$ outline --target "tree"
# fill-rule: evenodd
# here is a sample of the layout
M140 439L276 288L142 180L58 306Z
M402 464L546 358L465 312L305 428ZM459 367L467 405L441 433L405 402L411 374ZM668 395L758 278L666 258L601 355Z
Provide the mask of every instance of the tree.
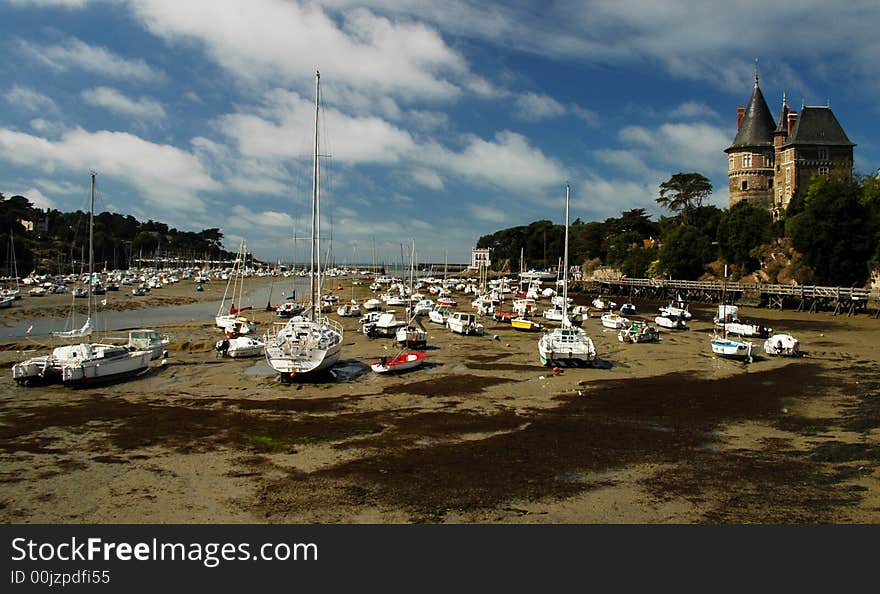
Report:
M771 239L772 217L766 209L754 207L745 201L741 201L726 212L719 222L716 235L721 255L728 262L746 268L754 266L757 262L753 254L756 249Z
M674 279L689 280L697 280L705 270L706 263L712 262L715 258L716 252L712 243L712 239L696 228L688 225L683 225L673 228L663 237L662 244L659 254L660 268Z
M660 184L659 198L655 199L657 203L675 213L682 213L683 222L686 226L689 221L689 215L694 208L702 206L702 201L712 193L712 184L703 174L695 173L676 173L667 181Z
M866 264L873 255L875 230L872 225L870 209L863 203L862 189L855 181L817 177L811 183L804 198L803 212L786 220L786 233L792 240L793 247L803 254L805 262L815 270L817 282L842 286L863 285L869 272Z

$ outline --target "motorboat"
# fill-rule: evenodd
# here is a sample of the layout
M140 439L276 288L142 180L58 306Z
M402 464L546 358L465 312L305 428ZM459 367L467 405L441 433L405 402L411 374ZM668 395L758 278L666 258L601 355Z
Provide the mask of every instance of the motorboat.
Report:
M609 312L601 315L601 322L604 327L612 329L620 329L629 327L631 323L629 319L614 312Z
M151 352L150 360L155 360L167 355L167 348L171 342L171 337L167 335L160 335L155 329L137 329L129 331L126 345L130 351L142 350Z
M641 321L635 321L629 326L618 331L618 338L620 342L629 343L653 342L659 340L659 331L645 322Z
M763 349L766 354L776 356L800 356L799 345L799 340L790 334L782 333L778 333L771 336L764 342Z
M219 341L215 344L215 349L223 356L234 358L243 358L257 356L263 354L265 343L257 339L250 336L239 336L241 337L230 338Z
M543 330L544 326L538 322L530 318L524 317L517 317L510 320L511 327L516 330L527 332L534 332Z
M464 335L481 335L485 332L482 324L478 322L475 314L459 312L453 312L448 318L446 322L447 327L453 332Z

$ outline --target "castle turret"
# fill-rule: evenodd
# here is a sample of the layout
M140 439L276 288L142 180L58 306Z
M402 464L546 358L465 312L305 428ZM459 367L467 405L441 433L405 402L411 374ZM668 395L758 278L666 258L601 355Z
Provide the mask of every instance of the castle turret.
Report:
M738 111L738 130L732 145L724 150L728 155L728 167L730 207L744 199L753 205L771 209L775 200L773 194L775 172L774 165L774 133L777 128L759 85L758 71L756 66L755 73L755 86L749 102L744 112Z

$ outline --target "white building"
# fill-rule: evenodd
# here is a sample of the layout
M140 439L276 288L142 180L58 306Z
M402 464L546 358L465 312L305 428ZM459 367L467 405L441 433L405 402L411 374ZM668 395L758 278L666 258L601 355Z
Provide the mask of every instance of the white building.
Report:
M470 268L479 270L482 266L488 269L491 265L490 254L490 248L476 248L472 250L472 260Z

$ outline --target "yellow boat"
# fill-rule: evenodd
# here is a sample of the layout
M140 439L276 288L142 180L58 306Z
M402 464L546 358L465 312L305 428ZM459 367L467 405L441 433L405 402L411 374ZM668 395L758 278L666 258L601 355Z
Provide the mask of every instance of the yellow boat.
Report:
M539 331L543 330L543 325L530 319L521 317L517 317L510 320L511 327L521 331Z

